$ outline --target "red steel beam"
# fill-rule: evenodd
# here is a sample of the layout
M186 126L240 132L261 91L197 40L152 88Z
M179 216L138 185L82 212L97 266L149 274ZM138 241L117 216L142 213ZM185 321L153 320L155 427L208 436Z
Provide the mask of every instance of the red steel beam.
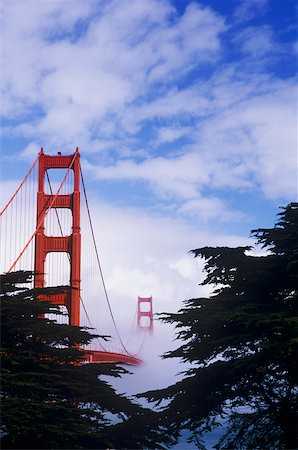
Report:
M94 350L89 351L91 352L87 355L89 363L122 363L132 365L139 366L143 364L142 360L136 357L129 355L118 353L102 351Z

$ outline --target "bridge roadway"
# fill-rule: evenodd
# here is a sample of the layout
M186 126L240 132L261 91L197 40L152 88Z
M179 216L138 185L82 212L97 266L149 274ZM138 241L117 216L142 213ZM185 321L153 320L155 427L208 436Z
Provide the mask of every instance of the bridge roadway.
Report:
M88 359L89 364L90 363L121 363L138 366L143 364L142 360L134 356L124 354L120 353L101 351L96 350L92 350L86 355Z

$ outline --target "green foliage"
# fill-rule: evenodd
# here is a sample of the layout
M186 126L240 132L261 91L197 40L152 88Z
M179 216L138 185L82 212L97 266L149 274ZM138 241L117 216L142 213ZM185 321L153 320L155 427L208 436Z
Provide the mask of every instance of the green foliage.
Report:
M166 354L165 358L177 357L191 365L184 378L173 386L157 391L148 392L144 395L150 400L159 403L167 398L169 404L162 409L161 415L167 426L190 430L192 439L200 448L204 448L202 436L221 424L223 432L216 448L229 448L238 449L249 448L290 449L298 447L297 417L298 369L297 365L298 331L297 305L298 231L298 203L293 203L282 209L275 228L253 230L252 235L268 252L263 256L253 256L250 247L229 248L225 247L212 248L208 247L193 250L194 255L205 259L206 278L202 284L213 286L213 292L209 298L189 299L177 314L161 314L161 321L175 324L178 336L183 342L179 348Z
M162 443L172 441L171 437L163 432L158 416L150 410L141 407L124 396L116 393L109 383L105 380L106 376L118 377L127 372L123 367L110 364L85 364L81 362L85 354L80 347L90 342L94 336L85 329L58 323L47 318L46 314L51 313L60 314L60 310L51 304L37 299L37 295L44 293L48 295L57 292L58 287L35 290L26 287L33 274L21 271L1 276L1 330L2 334L1 347L2 362L1 371L1 407L2 411L1 440L2 448L34 449L115 448L164 448Z

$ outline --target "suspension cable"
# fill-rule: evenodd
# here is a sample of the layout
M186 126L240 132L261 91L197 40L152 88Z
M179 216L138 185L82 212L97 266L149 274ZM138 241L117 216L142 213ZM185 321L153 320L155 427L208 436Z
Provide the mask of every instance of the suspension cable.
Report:
M28 172L22 182L19 186L18 188L5 206L0 213L0 218L12 202L30 175L34 168L36 164L39 159L41 153L39 153L33 164Z
M131 354L127 349L120 335L114 316L111 306L107 290L100 261L99 254L96 242L95 237L90 211L86 190L84 179L82 171L80 166L80 171L83 189L86 206L91 232L96 255L97 262L100 273L101 279L103 286L105 296L116 333L123 348L128 355L133 357L137 355L140 350L136 354Z
M57 191L57 192L51 202L44 215L37 225L35 230L31 236L21 252L17 258L11 266L7 272L8 273L10 273L20 259L31 242L39 229L42 225L49 210L53 205L62 188L73 165L77 154L76 152L73 156L73 157L65 175Z

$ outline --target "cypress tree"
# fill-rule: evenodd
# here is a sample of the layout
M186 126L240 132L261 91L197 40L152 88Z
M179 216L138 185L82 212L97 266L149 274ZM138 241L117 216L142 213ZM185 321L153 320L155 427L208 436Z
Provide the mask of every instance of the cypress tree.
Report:
M168 388L143 394L150 400L158 403L166 399L169 404L162 409L161 416L169 428L186 429L190 431L191 439L200 448L204 448L204 435L221 425L221 436L215 448L293 449L298 447L297 413L298 409L298 359L297 355L298 341L297 294L298 264L298 203L291 203L280 212L277 223L273 228L252 230L252 235L267 252L262 256L254 256L250 247L204 247L192 251L195 256L204 258L206 277L202 284L212 286L214 292L207 298L196 298L185 301L184 307L175 314L164 313L160 316L162 321L175 324L177 335L183 342L178 348L165 354L164 358L178 358L192 365L186 372L182 380Z
M61 314L59 307L38 299L38 295L43 293L50 295L64 288L31 289L25 286L32 279L32 273L20 271L13 273L1 275L1 353L2 357L1 376L1 442L2 448L29 449L122 448L164 448L162 443L172 438L163 433L155 413L136 404L123 395L117 394L110 384L106 381L106 377L118 377L127 372L122 366L111 364L84 364L85 353L81 348L95 337L87 329L57 323L49 318L48 313ZM151 423L155 425L152 430Z

